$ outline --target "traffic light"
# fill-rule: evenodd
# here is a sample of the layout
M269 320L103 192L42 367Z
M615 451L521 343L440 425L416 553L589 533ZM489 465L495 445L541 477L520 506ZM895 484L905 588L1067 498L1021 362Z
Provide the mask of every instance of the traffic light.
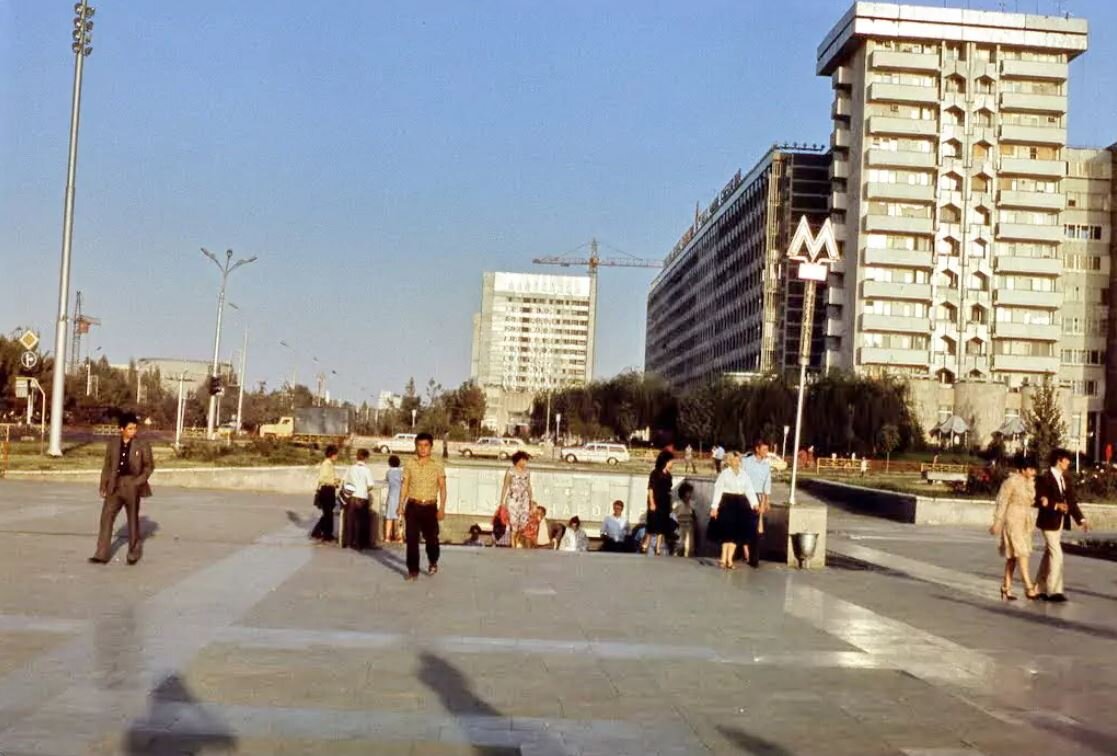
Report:
M211 376L209 380L209 392L212 397L223 393L222 380L220 376Z

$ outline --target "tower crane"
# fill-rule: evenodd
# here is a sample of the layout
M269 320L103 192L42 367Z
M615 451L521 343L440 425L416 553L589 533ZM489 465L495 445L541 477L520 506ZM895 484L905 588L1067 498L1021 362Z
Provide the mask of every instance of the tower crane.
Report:
M82 307L82 292L77 290L73 324L72 348L71 346L69 372L75 372L80 369L81 361L81 346L82 336L88 333L91 326L101 325L101 319L84 314Z
M663 262L659 260L640 258L628 255L624 256L600 257L598 250L598 241L594 237L589 243L589 256L547 256L534 258L532 263L544 265L556 265L564 267L579 266L587 266L590 277L596 277L598 267L662 268Z

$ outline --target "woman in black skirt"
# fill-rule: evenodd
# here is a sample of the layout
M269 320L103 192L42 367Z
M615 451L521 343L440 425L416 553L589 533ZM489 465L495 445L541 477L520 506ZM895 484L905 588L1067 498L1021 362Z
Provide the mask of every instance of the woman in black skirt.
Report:
M716 479L711 504L711 518L708 538L722 543L720 567L734 570L733 557L737 547L748 543L756 526L756 513L759 507L759 500L748 474L742 469L740 452L734 451L726 455L726 466Z
M657 457L654 469L649 477L648 490L648 505L644 541L642 547L644 551L651 551L659 556L661 544L666 550L666 536L671 532L672 492L673 484L671 471L674 455L671 451L664 450ZM654 539L654 545L650 542Z
M321 512L320 518L309 537L324 543L334 541L334 513L338 480L335 469L335 464L339 449L334 445L328 445L325 451L325 458L320 465L314 504Z

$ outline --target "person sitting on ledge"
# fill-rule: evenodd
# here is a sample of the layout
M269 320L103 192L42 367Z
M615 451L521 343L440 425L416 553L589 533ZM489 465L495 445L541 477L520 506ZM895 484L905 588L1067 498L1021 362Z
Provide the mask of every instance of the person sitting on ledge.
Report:
M620 500L615 500L612 505L613 514L605 517L601 525L602 545L602 551L611 552L631 552L631 539L628 521L623 516L624 502Z
M561 539L558 550L562 551L583 552L588 550L588 536L581 527L580 517L574 516L570 520L567 528Z
M485 545L482 539L483 532L480 526L476 524L471 525L469 531L469 538L463 542L463 546L482 547Z

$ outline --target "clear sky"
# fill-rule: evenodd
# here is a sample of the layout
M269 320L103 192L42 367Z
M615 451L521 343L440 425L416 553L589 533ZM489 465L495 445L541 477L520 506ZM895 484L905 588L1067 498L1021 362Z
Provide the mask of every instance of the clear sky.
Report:
M232 276L229 295L253 325L248 378L276 386L297 366L300 382L310 382L313 355L337 374L333 394L359 401L360 390L401 389L408 376L455 385L468 378L472 313L478 308L483 270L531 271L532 256L565 252L595 236L632 255L663 258L688 224L697 200L705 205L738 168L748 168L775 141L826 142L829 134L830 82L814 75L814 48L850 3L845 0L580 1L432 2L193 0L189 3L100 0L84 87L72 288L83 290L87 312L104 319L91 338L115 362L138 356L210 357L218 273L198 247L261 258ZM52 350L73 59L69 53L72 0L0 0L0 331L34 325ZM1009 11L1054 13L1058 7L1091 21L1091 50L1072 65L1070 141L1100 146L1117 140L1117 3L1107 0L1004 0ZM597 375L642 366L645 296L654 271L606 268L600 273ZM240 340L241 315L230 314L222 356L229 359ZM998 0L972 0L969 7L998 10Z

